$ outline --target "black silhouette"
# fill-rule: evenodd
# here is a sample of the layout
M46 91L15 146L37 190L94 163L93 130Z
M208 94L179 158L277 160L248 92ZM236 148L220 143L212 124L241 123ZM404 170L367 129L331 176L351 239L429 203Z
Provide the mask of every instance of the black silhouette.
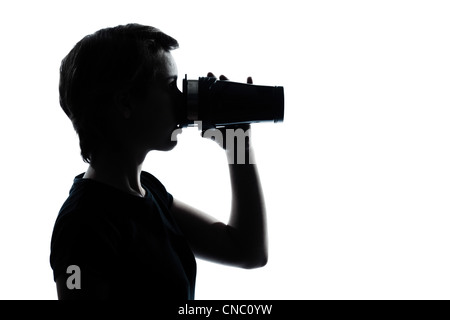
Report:
M142 165L149 150L171 151L177 143L170 138L177 127L177 112L182 95L177 86L177 68L170 51L178 47L177 41L155 28L134 24L129 25L103 29L82 39L62 61L60 73L60 103L79 136L82 157L89 165L86 172L75 177L69 196L59 212L52 235L50 260L60 299L194 299L196 271L196 264L194 256L242 268L262 267L267 261L267 242L264 201L256 167L249 138L245 148L246 164L229 164L232 192L232 211L227 225L175 199L153 175L142 171ZM231 158L237 153L224 145L225 153Z

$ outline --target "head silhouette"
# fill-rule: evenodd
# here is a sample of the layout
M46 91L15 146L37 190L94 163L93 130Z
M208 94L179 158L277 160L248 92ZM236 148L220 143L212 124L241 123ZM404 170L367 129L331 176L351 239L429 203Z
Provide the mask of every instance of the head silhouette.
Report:
M143 153L153 149L166 150L172 149L176 142L171 141L170 135L176 126L176 108L180 94L176 86L177 68L170 51L178 47L177 41L156 28L135 24L102 29L80 40L63 60L61 65L59 90L61 107L71 120L80 140L81 155L84 161L91 162L94 156L104 148L140 148Z

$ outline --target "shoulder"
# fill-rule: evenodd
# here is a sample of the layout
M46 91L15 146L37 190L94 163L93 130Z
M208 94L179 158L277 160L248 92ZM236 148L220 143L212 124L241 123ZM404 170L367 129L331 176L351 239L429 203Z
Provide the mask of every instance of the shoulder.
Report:
M119 220L109 214L105 211L99 209L100 207L89 206L81 203L86 200L81 200L78 205L69 205L62 208L54 225L50 246L50 263L54 273L54 280L60 275L64 274L68 265L79 265L80 267L88 263L96 269L101 270L108 265L113 265L109 262L115 261L117 253L120 247L120 243L122 236L120 226L122 225Z
M121 204L119 197L110 194L91 181L76 178L71 189L68 197L62 206L55 221L51 242L51 249L57 253L59 252L58 247L65 251L68 247L75 246L82 246L97 238L105 239L106 238L111 239L116 238L118 230L117 226L122 224L120 219L121 215L119 214L122 209L127 207L127 203Z
M83 212L95 206L102 194L96 190L95 185L91 181L81 178L82 175L80 175L75 178L72 186L70 190L69 195L63 204L58 215L58 220L67 218L73 214L73 212Z

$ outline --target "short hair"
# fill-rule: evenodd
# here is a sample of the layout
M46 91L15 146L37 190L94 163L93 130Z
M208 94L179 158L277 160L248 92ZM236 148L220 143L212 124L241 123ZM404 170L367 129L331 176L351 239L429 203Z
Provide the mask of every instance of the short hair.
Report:
M92 155L108 134L108 122L106 118L108 110L115 98L116 94L122 90L130 90L131 94L140 95L145 93L147 83L155 78L161 66L161 59L159 55L161 50L169 51L178 48L178 41L153 27L136 24L128 24L110 28L105 28L85 37L77 43L61 63L59 89L61 107L70 119L79 137L82 159L88 163L92 160Z

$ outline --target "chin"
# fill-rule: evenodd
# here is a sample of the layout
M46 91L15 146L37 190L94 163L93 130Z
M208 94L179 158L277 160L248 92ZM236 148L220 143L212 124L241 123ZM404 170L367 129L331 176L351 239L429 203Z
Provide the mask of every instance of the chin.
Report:
M157 149L157 150L162 151L169 151L173 149L174 149L177 144L177 141L168 141L170 142L166 144Z

